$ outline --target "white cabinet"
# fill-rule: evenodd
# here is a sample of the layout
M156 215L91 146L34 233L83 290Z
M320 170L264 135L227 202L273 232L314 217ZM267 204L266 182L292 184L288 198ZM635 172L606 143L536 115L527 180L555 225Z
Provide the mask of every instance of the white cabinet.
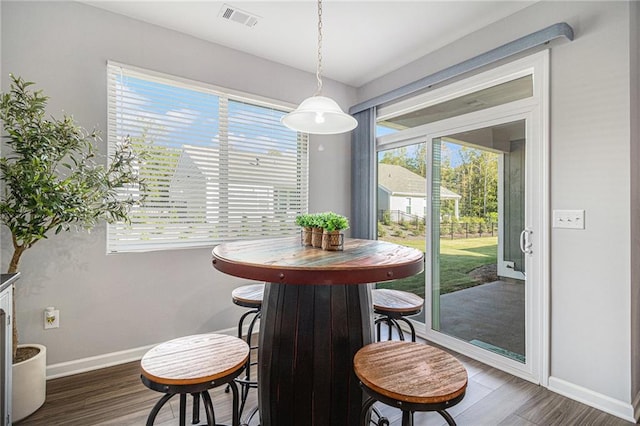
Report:
M1 274L0 285L0 425L7 426L11 425L12 389L12 328L13 314L12 310L13 284L20 274Z

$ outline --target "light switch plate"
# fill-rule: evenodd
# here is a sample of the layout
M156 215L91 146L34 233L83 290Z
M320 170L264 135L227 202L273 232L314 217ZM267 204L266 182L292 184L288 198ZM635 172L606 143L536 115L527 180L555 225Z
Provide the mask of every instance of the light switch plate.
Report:
M553 228L581 229L585 229L585 210L553 210Z

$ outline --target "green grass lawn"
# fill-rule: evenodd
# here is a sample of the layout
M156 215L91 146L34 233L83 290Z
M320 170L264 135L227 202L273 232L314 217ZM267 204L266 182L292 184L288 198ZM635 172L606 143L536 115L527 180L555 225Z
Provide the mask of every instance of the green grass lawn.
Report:
M481 283L468 275L470 271L482 266L496 263L497 251L497 237L483 237L481 238L457 239L452 240L446 239L440 240L440 294L445 294L477 285ZM378 288L392 288L411 292L424 297L425 289L425 272L415 276L400 280L392 281L378 284ZM425 251L425 244L423 239L405 239L387 236L384 240L411 247ZM425 266L426 271L431 271L431 266L428 262Z

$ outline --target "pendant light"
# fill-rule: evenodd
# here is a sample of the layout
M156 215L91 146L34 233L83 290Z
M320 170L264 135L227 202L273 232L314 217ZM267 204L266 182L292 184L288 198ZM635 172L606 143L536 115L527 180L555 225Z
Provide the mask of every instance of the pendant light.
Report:
M332 99L328 97L322 96L322 78L321 74L322 68L322 0L318 0L318 57L316 77L318 86L315 95L306 99L293 111L282 117L281 122L287 127L296 131L313 134L334 134L343 133L354 129L357 125L357 121L351 116L343 112L337 103Z

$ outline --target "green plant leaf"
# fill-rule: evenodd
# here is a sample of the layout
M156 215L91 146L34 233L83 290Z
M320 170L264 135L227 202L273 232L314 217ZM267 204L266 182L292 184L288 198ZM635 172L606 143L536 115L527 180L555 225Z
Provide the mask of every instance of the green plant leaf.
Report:
M96 146L101 140L98 132L85 130L67 114L61 118L44 118L48 99L41 91L32 89L33 83L11 75L10 91L0 95L0 115L5 133L4 140L9 149L7 154L0 158L0 174L5 183L0 202L0 220L10 229L18 255L52 231L56 234L70 230L70 224L89 230L102 220L127 222L130 209L135 205L144 202L144 197L123 197L121 189L124 185L144 191L145 184L139 177L135 166L142 160L133 150L127 138L120 144L110 158L98 158Z

